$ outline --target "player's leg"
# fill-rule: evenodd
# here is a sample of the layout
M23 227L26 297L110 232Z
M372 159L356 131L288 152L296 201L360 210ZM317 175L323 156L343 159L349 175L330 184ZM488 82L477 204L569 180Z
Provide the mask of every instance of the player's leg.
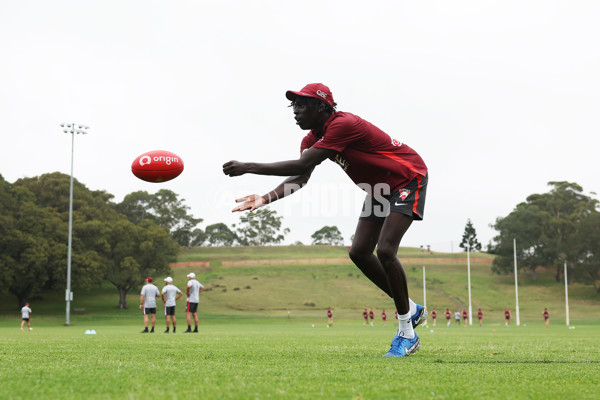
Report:
M148 314L146 308L144 308L143 311L144 329L141 333L148 333L148 321L149 323Z
M383 220L367 219L359 219L355 232L353 241L349 253L350 258L363 274L390 297L393 299L393 295L390 289L386 273L379 259L374 253L375 247L378 246L378 242L383 224ZM414 328L426 319L426 310L421 306L416 304L409 297L409 303ZM365 324L368 324L368 319L365 319Z
M155 326L156 322L156 314L154 311L151 315L151 333L154 333ZM155 312L155 309L154 310Z
M176 331L176 317L174 312L173 311L172 319L173 329L173 333L177 332Z
M391 356L396 357L403 356L407 356L417 351L420 346L420 341L412 325L408 291L407 278L403 267L397 256L397 252L402 238L412 223L413 219L411 216L395 212L391 212L386 218L381 230L377 246L377 258L381 264L386 276L390 291L394 300L398 313L399 330L392 341L390 351L384 356Z
M22 332L23 328L25 321L26 320L22 319L20 329Z
M186 305L186 314L187 330L183 332L186 333L190 333L191 331L191 317L190 306L190 302L188 301Z
M195 312L194 311L193 316L195 327L195 328L194 332L198 332L198 327L199 323L198 314L199 313Z

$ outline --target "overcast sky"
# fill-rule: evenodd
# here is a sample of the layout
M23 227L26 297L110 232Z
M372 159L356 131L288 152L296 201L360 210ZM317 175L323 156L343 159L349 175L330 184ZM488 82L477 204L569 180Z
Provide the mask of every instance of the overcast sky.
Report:
M180 195L196 217L205 219L201 227L218 222L237 223L240 215L231 213L235 198L252 193L264 194L281 182L282 178L246 175L232 179L222 174L222 164L230 159L265 162L297 158L303 132L296 125L284 91L298 90L307 83L322 82L330 87L339 110L355 113L417 150L428 164L430 176L424 222L414 223L401 245L429 245L436 251L457 251L467 219L471 219L484 246L496 233L489 225L534 193L547 192L547 182L563 180L579 183L587 194L600 192L600 169L598 165L600 90L600 3L595 1L308 1L156 1L140 0L68 1L24 0L0 2L0 126L1 138L0 173L8 182L56 171L70 174L71 137L59 128L62 121L90 125L89 134L75 137L74 176L91 190L106 190L118 201L132 191L170 189ZM283 224L291 230L285 242L311 243L310 235L325 225L337 225L349 244L364 196L337 165L327 160L316 169L306 189L271 206L283 219ZM157 149L169 150L183 157L186 170L175 180L161 184L146 183L132 176L131 163L140 153Z

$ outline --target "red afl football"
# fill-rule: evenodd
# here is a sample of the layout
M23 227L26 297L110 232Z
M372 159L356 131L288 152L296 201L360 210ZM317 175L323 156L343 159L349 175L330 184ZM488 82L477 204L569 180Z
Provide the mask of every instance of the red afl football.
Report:
M140 179L145 181L157 183L169 181L180 175L184 168L184 164L182 158L172 152L161 150L156 150L144 153L139 156L133 161L131 169L133 174Z

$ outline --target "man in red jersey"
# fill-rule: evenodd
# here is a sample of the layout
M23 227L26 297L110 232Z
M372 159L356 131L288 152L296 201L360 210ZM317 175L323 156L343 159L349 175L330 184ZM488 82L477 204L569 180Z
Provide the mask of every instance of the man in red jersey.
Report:
M365 308L363 312L363 315L364 321L363 325L367 326L368 324L368 312L366 308Z
M545 321L545 327L548 327L549 325L549 313L547 308L545 308L543 312L543 316Z
M330 306L327 311L328 323L327 327L331 327L333 323L333 316L332 311Z
M371 309L369 310L370 326L374 327L372 326L374 326L374 315L375 317L373 309Z
M400 241L414 220L421 220L423 216L428 174L427 167L418 153L402 142L393 138L366 120L347 112L338 112L330 88L320 83L307 84L301 91L287 91L286 96L291 102L296 123L301 129L311 131L302 139L299 159L268 163L229 161L223 165L223 172L231 177L246 174L289 176L279 186L263 196L254 194L237 199L240 204L233 211L252 210L296 192L307 183L315 167L327 159L336 162L353 181L367 193L349 254L356 266L376 285L393 299L399 315L399 329L386 356L401 357L410 355L419 349L420 341L414 330L417 325L426 320L426 310L409 299L406 274L397 256Z
M433 309L431 313L433 323L432 324L434 328L436 325L436 323L437 313L435 309Z
M382 325L385 326L386 326L387 318L387 314L384 309L383 311L382 309L381 318L382 316Z
M445 316L447 321L447 327L449 327L451 323L451 313L448 308L447 308L445 312Z
M482 311L480 307L478 310L478 314L479 326L482 327L483 312Z
M505 324L507 327L510 326L510 319L511 317L510 310L507 308L504 313L505 317Z
M462 312L462 316L464 321L464 326L467 327L468 313L468 311L464 308Z

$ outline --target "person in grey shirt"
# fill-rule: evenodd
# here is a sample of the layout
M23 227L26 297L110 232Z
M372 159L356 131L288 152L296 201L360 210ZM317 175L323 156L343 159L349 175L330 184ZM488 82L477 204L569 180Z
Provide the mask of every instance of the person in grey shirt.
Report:
M187 276L189 280L187 284L187 297L186 318L188 326L186 331L183 333L192 333L190 332L198 333L198 315L197 313L199 301L199 293L204 290L204 286L200 282L195 279L196 277L195 273L191 272ZM191 319L192 315L194 319L195 327L194 331L191 330Z
M143 310L144 318L144 329L141 333L154 333L154 331L156 320L156 300L160 295L158 288L152 283L153 279L152 277L145 278L145 284L142 289L140 295L140 309ZM152 327L150 332L148 330L148 315L151 315Z
M183 294L181 290L172 284L173 280L172 277L165 278L166 285L162 288L161 294L165 307L166 329L164 333L169 333L170 323L172 318L173 328L173 333L177 332L176 331L176 323L175 310L176 302Z

